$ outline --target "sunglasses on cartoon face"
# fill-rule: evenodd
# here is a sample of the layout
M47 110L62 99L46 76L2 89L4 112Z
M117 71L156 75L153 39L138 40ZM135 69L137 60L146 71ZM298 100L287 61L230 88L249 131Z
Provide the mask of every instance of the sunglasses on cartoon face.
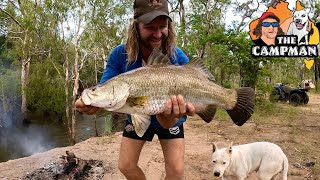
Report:
M261 26L262 25L264 27L269 27L271 25L274 27L278 27L279 25L279 23L277 22L262 22Z

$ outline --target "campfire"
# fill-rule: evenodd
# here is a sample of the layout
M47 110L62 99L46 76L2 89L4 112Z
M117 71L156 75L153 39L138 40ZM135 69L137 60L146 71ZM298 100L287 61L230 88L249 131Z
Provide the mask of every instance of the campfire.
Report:
M59 159L44 166L25 176L22 180L40 180L44 179L49 180L74 180L97 179L103 179L104 174L111 169L105 168L102 161L94 160L87 160L81 159L76 157L74 153L66 150L66 155L59 156Z

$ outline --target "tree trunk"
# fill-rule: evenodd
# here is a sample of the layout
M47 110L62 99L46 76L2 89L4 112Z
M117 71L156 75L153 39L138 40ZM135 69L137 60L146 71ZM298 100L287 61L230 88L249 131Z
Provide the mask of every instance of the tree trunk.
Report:
M30 123L30 121L27 117L27 107L26 90L28 82L28 77L29 73L30 63L31 57L25 58L23 57L21 60L21 67L22 65L21 74L21 96L22 94L21 108L22 122L25 123Z
M0 100L1 105L2 103L2 108L0 105L0 128L4 126L5 128L6 126L6 121L7 105L5 99L6 97L4 93L4 87L2 83L2 93L0 97L1 97Z
M81 18L80 17L77 26L77 30L75 36L75 45L74 43L75 51L75 56L73 70L74 77L74 82L72 98L72 104L71 127L71 138L72 144L75 144L76 142L75 136L76 132L75 128L76 118L76 108L75 103L77 99L77 97L79 86L79 46L79 34L81 22Z
M185 13L185 9L183 4L183 0L179 0L180 8L180 17L181 23L180 21L181 25L181 31L180 29L182 40L182 48L187 46L188 41L187 43L186 30L186 26Z
M70 81L69 74L69 62L67 53L68 45L65 45L64 50L64 57L65 75L65 80L64 84L65 92L65 104L66 120L69 133L69 138L72 142L72 132L70 119L69 96L69 85Z
M223 84L225 81L225 72L222 68L221 70L220 74L221 72L220 77L220 85L224 85Z
M78 48L79 47L75 46L75 59L74 66L73 70L75 78L74 80L74 84L72 98L72 110L71 127L71 138L72 144L76 144L75 135L76 132L75 132L76 112L76 108L75 103L77 99L77 95L79 86L79 74L78 63L79 57L78 52Z

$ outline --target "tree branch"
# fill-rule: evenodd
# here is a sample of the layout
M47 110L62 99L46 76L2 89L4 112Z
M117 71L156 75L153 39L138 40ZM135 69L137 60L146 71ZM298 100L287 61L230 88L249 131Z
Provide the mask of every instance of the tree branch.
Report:
M18 21L9 13L1 8L0 7L0 11L4 12L6 15L10 17L10 19L12 19L18 26L22 28L22 27Z
M56 65L52 59L51 56L51 48L49 51L49 55L48 56L51 62L59 75L60 79L64 80L63 79L63 78L59 70L56 66Z
M80 63L79 71L82 69L84 64L85 64L86 60L86 58L88 54L85 50L81 50L84 52L84 55L82 59L81 60L81 65Z

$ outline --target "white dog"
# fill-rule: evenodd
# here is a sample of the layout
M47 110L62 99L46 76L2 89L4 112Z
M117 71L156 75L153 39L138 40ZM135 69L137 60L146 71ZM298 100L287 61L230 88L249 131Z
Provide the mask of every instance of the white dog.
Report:
M308 33L309 33L307 29L308 27L309 20L308 16L309 10L308 8L304 8L304 9L296 11L292 11L293 17L293 21L290 25L289 27L286 35L295 35L298 37L297 41L298 45L307 44L308 44L309 39L308 37Z
M302 80L301 85L300 83L300 87L304 88L305 89L312 89L316 87L314 83L313 84L312 80Z
M268 142L254 142L256 143L244 144L245 145L232 146L232 142L228 148L218 149L213 143L213 152L212 156L213 168L213 173L215 177L222 177L222 179L228 176L235 176L239 180L244 180L251 172L256 171L258 176L260 180L269 180L275 176L282 171L283 175L283 180L287 180L288 166L288 160L286 156L282 150L278 145Z

